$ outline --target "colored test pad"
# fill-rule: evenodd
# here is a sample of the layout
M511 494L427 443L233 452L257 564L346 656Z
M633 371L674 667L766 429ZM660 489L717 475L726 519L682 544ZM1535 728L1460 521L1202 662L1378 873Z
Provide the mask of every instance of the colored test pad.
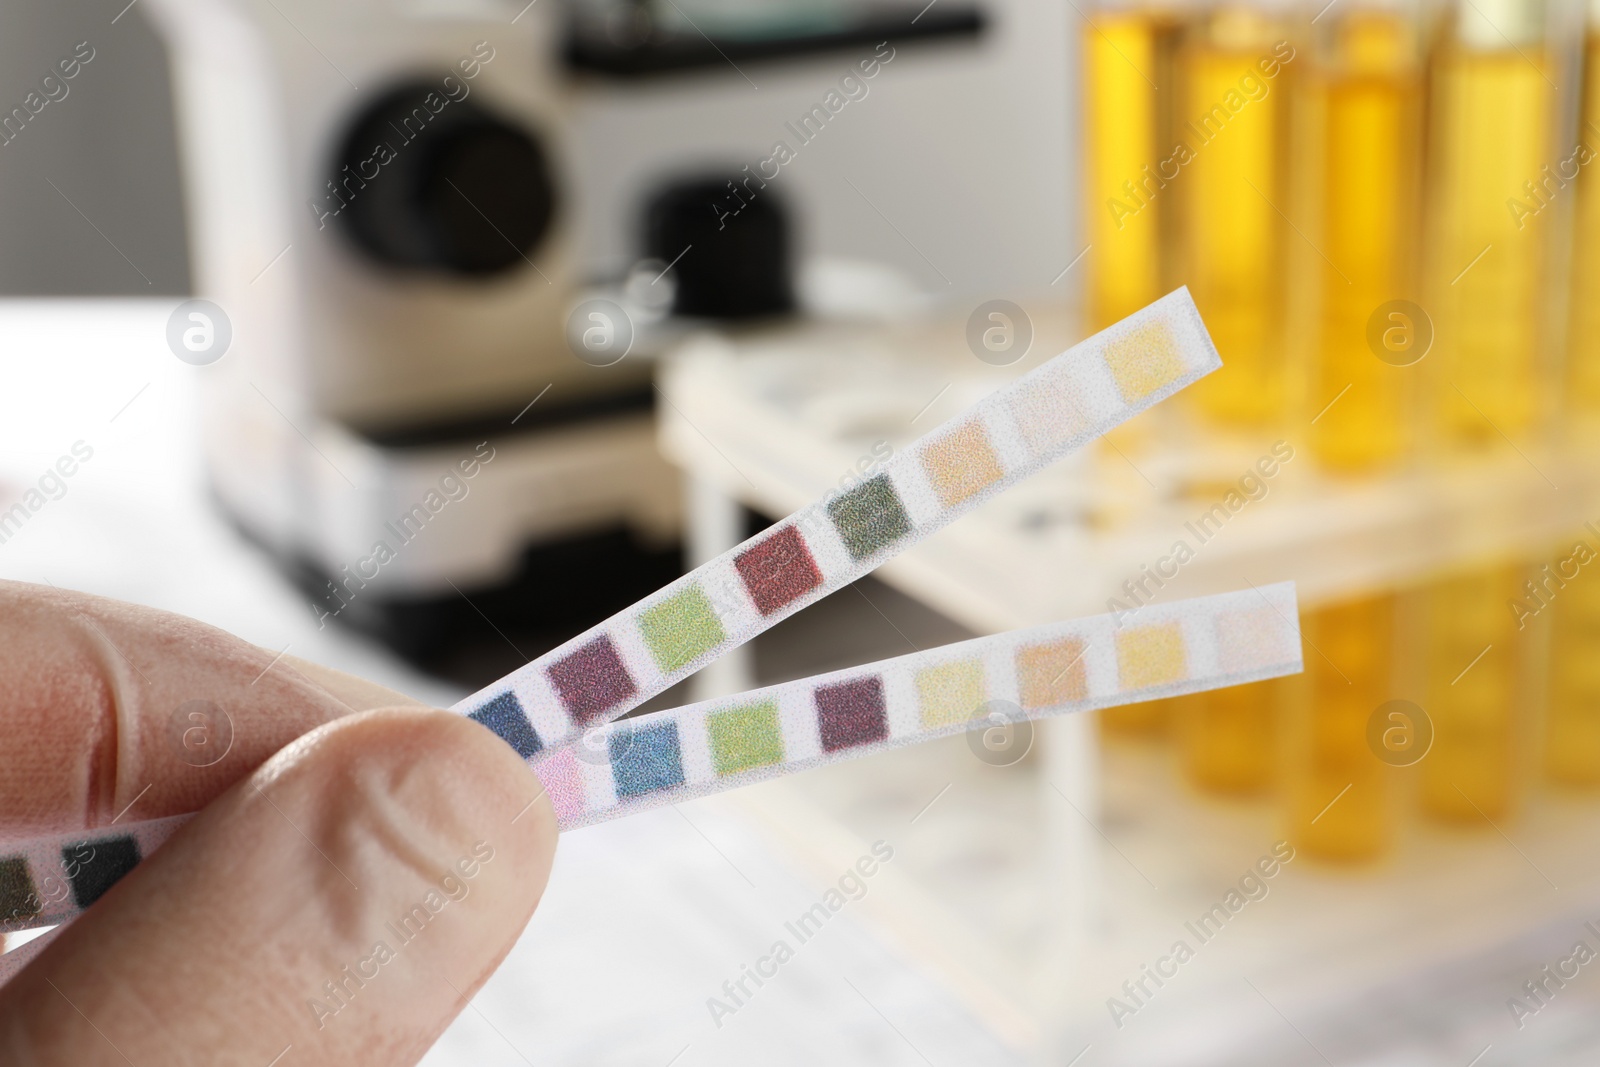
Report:
M0 930L17 930L65 922L95 902L191 817L185 815L90 831L79 830L65 835L0 845Z
M554 803L560 827L569 829L849 758L964 731L998 713L1011 722L1185 694L1295 673L1302 669L1297 606L1292 583L1285 583L1140 609L1130 617L1097 616L978 639L733 696L611 723L599 729L611 761L564 758L534 765Z
M1186 289L1179 290L1031 371L896 454L872 477L825 497L459 704L455 707L500 733L525 759L543 761L584 730L619 717L786 616L848 584L978 504L1215 369L1220 363ZM842 746L884 736L871 693L847 689L829 697L826 737ZM953 678L943 685L955 694L961 689Z

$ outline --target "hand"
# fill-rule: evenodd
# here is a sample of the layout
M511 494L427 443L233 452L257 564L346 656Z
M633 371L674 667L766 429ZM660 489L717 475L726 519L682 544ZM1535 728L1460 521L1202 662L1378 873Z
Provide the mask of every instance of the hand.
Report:
M193 620L78 594L0 581L0 839L204 811L108 892L0 991L0 1063L33 1065L394 1064L418 1060L502 960L533 912L549 875L557 833L554 815L537 780L504 741L465 717L431 710L378 686L285 657L266 670L274 655ZM189 700L208 700L225 710L233 729L226 755L202 768L172 723L175 710Z

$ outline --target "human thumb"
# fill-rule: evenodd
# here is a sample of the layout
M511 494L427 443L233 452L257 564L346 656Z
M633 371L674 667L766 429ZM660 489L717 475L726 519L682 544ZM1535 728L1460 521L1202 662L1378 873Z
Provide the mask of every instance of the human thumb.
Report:
M429 710L384 708L327 723L291 744L219 798L73 923L0 992L0 1061L23 1064L396 1064L418 1060L505 956L532 914L549 876L557 834L554 815L537 779L503 740L467 718Z

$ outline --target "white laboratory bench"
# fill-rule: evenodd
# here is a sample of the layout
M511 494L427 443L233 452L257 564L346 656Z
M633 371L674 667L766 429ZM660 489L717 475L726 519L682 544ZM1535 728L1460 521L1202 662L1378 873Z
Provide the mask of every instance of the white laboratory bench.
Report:
M958 742L887 754L774 783L742 800L801 856L807 845L901 818L911 834L903 881L875 899L874 918L1013 1048L1054 1064L1188 1065L1322 1063L1482 1065L1583 1062L1560 1050L1597 1048L1597 978L1519 1031L1504 1004L1525 978L1583 934L1581 920L1600 913L1600 802L1535 792L1509 834L1407 823L1392 857L1370 868L1330 868L1302 855L1138 1013L1114 1027L1107 1000L1157 958L1283 834L1274 804L1222 802L1187 791L1164 749L1100 742L1086 715L1046 723L1036 755L1004 771L981 764ZM1163 600L1294 579L1304 607L1415 584L1445 569L1503 552L1536 558L1600 512L1600 463L1580 449L1523 447L1469 463L1364 479L1336 478L1315 468L1304 424L1218 444L1193 433L1176 403L1148 412L1095 454L1069 458L907 550L879 570L881 580L979 634L1099 612L1184 538L1195 556L1158 594ZM743 538L745 507L776 519L821 496L887 444L898 448L1075 340L1067 313L1036 314L1040 338L1015 367L991 368L966 350L961 321L892 327L829 327L694 338L669 359L662 376L662 450L686 473L690 542L703 560ZM1201 544L1192 525L1281 440L1295 454ZM750 685L751 659L735 656L697 677L702 696Z
M729 798L712 798L573 833L562 840L547 897L507 961L426 1058L431 1067L519 1065L531 1062L566 1065L925 1064L921 1048L944 1063L1013 1064L1023 1061L952 993L881 935L864 911L842 914L745 1008L716 1027L705 1002L781 936L784 922L808 908L870 844L851 837L809 843L802 857ZM441 706L464 694L408 669L385 652L333 626L319 631L313 611L206 501L195 434L196 368L179 362L166 348L163 329L176 301L0 301L0 506L7 506L78 440L93 448L93 457L69 480L66 494L43 508L0 547L0 576L73 588L185 614L225 628L275 653L281 650L376 680Z

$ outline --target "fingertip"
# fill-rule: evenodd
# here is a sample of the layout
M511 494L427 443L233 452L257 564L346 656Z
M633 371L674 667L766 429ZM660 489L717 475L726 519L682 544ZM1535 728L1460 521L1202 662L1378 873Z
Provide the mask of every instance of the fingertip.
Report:
M426 709L392 708L361 713L320 727L286 748L209 808L74 924L0 995L0 1048L18 1041L88 1051L102 1033L141 1063L177 1038L200 1050L222 1041L233 1055L242 1044L270 1060L289 1040L313 1062L393 1062L422 1054L509 951L539 901L552 864L557 831L552 807L528 765L494 733L464 717ZM226 1034L207 1023L221 1017L238 1021Z

